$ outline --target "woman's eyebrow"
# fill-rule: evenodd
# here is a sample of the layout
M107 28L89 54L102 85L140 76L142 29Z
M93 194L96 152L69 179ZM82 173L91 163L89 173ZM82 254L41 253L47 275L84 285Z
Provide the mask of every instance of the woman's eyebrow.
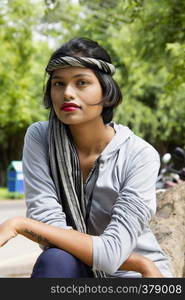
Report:
M77 74L71 77L73 78L85 76L92 77L92 75L87 73L79 73L81 74ZM52 80L57 79L64 79L65 77L57 75L54 75L52 78Z

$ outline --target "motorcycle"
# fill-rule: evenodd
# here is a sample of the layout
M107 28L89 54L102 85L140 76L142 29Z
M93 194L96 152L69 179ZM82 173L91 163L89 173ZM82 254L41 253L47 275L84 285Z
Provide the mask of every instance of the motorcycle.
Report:
M163 192L168 188L174 187L175 186L183 181L185 181L185 150L179 147L176 147L172 153L166 153L162 156L161 161L161 167L158 176L156 184L156 188L157 192Z

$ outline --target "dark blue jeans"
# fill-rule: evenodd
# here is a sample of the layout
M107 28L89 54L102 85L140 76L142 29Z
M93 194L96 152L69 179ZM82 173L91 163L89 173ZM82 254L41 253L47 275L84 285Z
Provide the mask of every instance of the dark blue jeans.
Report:
M78 259L69 253L63 250L56 248L48 248L41 253L37 259L37 260L33 268L31 278L67 278L94 277L90 267L86 265Z

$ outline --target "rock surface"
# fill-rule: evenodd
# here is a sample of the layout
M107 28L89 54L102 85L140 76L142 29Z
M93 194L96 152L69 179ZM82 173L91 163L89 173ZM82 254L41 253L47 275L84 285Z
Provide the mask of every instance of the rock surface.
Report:
M155 218L151 221L151 227L161 247L165 252L171 262L171 270L174 277L185 277L185 183L181 183L174 187L168 189L164 192L157 193L157 210Z

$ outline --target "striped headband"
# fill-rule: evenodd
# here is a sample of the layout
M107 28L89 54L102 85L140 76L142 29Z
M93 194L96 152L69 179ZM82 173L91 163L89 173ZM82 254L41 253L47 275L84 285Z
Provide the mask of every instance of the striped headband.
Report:
M97 69L105 73L112 75L115 73L115 67L110 63L98 59L85 57L79 57L63 56L65 57L54 58L50 60L46 68L46 72L50 74L51 74L51 72L57 69L64 68L71 66L80 67L85 67L95 69Z

